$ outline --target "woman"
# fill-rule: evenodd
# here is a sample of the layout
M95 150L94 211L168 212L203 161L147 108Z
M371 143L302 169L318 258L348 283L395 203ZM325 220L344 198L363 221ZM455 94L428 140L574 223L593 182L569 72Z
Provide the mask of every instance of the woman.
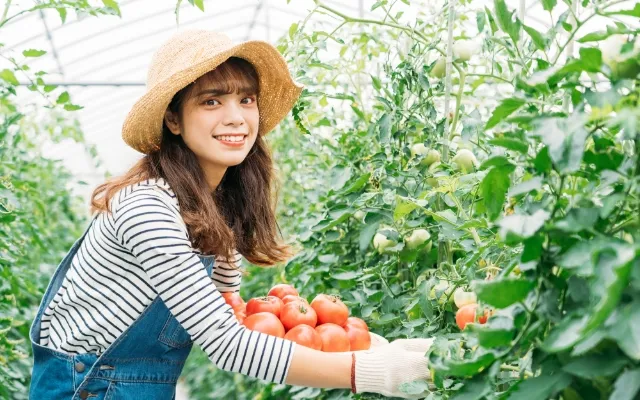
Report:
M240 254L256 265L273 265L291 256L288 247L277 241L277 229L271 195L272 161L263 137L287 115L303 88L292 80L284 59L272 45L256 40L233 45L227 36L214 32L190 30L175 35L155 53L148 73L147 92L134 104L123 125L123 138L127 144L146 155L124 175L98 186L92 197L93 220L84 235L76 242L53 275L30 331L35 362L29 396L34 399L96 398L129 399L172 399L176 382L194 341L219 368L248 375L265 381L324 388L350 388L355 392L374 392L392 396L405 396L398 388L401 383L429 377L425 354L432 341L427 339L398 340L364 352L326 353L300 346L290 341L249 330L239 324L220 293L239 291L241 273L236 269Z

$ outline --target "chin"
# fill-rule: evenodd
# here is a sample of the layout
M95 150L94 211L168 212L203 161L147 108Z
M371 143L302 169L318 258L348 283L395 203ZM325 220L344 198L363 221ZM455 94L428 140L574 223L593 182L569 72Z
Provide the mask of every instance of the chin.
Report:
M246 156L242 156L244 157L237 157L221 160L221 164L226 166L229 167L236 166L242 163L246 158Z

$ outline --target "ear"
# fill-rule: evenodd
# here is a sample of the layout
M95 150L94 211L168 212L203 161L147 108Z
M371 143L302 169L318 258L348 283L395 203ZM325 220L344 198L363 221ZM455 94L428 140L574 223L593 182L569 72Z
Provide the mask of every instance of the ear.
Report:
M172 112L168 109L167 109L165 113L164 120L165 123L171 132L175 135L180 135L180 125L179 123L177 114Z

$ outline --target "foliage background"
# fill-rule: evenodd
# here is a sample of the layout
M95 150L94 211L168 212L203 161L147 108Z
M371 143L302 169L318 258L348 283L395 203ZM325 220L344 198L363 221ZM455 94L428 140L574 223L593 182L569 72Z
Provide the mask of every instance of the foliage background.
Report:
M621 33L637 41L640 9L618 1L573 3L544 0L539 3L549 14L551 28L540 31L517 10L497 0L487 6L461 0L450 18L451 3L419 15L410 25L400 24L395 2L380 1L374 6L385 10L385 20L360 20L321 4L313 11L335 17L331 31L305 20L293 26L279 44L297 78L308 86L289 119L270 138L282 181L279 215L285 237L300 250L287 265L265 270L250 266L242 290L244 299L263 294L273 283L290 282L309 298L320 292L340 294L355 314L364 318L374 331L389 338L437 336L430 358L435 387L416 381L403 389L416 394L430 388L429 398L632 399L637 396L640 378L638 218L639 149L637 56L627 63L609 63L608 36ZM43 138L83 140L70 112L78 108L59 90L45 84L42 73L25 70L17 57L13 68L1 71L3 117L0 180L0 264L3 276L0 301L0 394L24 399L29 375L28 327L52 270L83 228L79 199L70 197L63 184L73 178L63 168L40 156ZM267 385L216 369L199 349L194 349L182 374L194 398L351 398L349 392ZM455 325L452 292L457 287L476 291L482 306L495 312L489 323L460 332ZM50 104L43 115L16 103L15 75L26 74ZM442 79L432 71L436 62L459 39L474 39L478 46L470 61L456 60ZM96 15L119 12L116 2L97 8L83 2L50 2L42 7L77 8ZM462 148L472 149L480 162L472 173L461 172L450 159ZM404 239L417 227L431 231L433 245L412 250L404 247ZM442 152L442 163L428 168L410 148L418 142ZM398 243L383 253L374 250L370 240L380 230ZM585 28L592 19L601 19L600 32ZM634 55L633 43L620 52Z

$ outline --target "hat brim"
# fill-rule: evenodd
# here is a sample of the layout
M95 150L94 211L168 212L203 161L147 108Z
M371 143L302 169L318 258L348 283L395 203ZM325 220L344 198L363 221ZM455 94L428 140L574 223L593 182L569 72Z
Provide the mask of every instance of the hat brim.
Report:
M133 105L124 122L122 130L122 137L127 144L141 153L148 154L160 148L164 115L169 104L175 93L224 62L230 57L238 57L246 60L254 66L258 75L260 92L259 103L259 135L264 135L274 129L281 120L285 118L297 100L305 86L292 80L285 60L273 45L265 41L253 40L234 45L228 45L226 50L212 49L212 54L197 54L202 61L191 60L191 65L152 87Z

